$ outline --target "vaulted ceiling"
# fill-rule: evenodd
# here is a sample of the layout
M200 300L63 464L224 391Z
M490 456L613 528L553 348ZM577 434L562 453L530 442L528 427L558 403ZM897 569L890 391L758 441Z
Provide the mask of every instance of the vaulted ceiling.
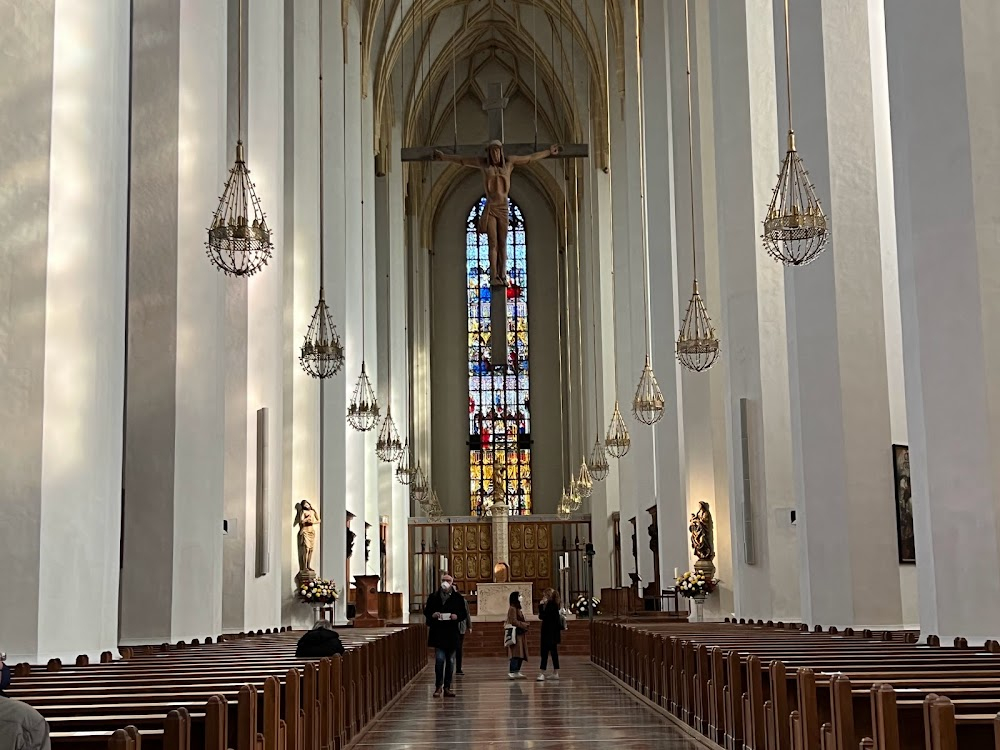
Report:
M537 131L543 131L562 142L592 141L592 152L606 166L607 117L609 94L612 101L623 97L622 71L625 0L368 0L363 5L362 59L364 63L363 82L370 83L378 134L379 150L390 145L394 121L402 125L402 145L450 143L455 135L457 113L471 104L478 110L485 101L489 82L500 81L509 97L522 99L530 107ZM612 80L607 76L609 58Z

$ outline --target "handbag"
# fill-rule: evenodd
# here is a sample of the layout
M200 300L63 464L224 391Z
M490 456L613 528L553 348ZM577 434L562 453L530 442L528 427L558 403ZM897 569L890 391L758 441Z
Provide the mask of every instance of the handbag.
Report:
M504 629L504 646L509 648L516 646L516 626L512 624L505 624Z

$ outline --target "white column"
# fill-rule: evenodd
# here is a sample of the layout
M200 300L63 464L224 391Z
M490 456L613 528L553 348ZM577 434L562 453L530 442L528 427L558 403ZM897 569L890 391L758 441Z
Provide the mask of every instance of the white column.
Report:
M247 283L248 313L246 416L247 455L245 504L247 519L246 530L252 540L257 524L256 495L258 471L266 471L268 573L258 578L255 573L256 542L245 547L246 573L245 628L260 629L274 626L281 618L281 600L294 585L284 574L281 554L282 520L293 515L293 506L282 501L282 427L284 416L283 382L284 360L277 353L284 351L282 325L284 274L280 256L292 249L285 246L285 214L282 198L284 175L285 122L273 113L281 111L285 103L284 35L285 11L281 0L256 1L248 4L248 44L243 48L252 52L247 57L247 123L246 152L256 189L273 235L276 257ZM266 466L256 465L257 410L268 408Z
M341 18L333 4L324 9L324 78L325 206L325 278L326 298L345 349L346 359L343 372L323 382L323 406L321 411L324 433L323 451L321 459L324 468L322 541L323 549L321 576L334 580L344 593L337 609L338 621L346 621L348 582L346 578L346 518L349 482L360 482L356 471L349 474L348 432L353 432L346 422L347 408L360 364L360 341L353 339L348 325L351 307L347 298L349 288L357 284L357 276L350 276L348 267L349 213L354 207L349 208L346 197L349 193L345 180L350 161L344 161L344 132L352 126L343 117L344 97L350 114L350 96L344 89L344 42ZM350 68L346 89L350 91Z
M678 208L688 206L686 124L682 132L675 127L678 90L670 75L677 63L673 38L675 20L664 3L646 5L644 17L643 49L645 80L645 122L647 166L651 310L654 370L665 399L665 412L655 427L655 454L653 495L640 495L640 549L645 549L651 557L647 528L651 521L648 509L656 499L661 590L672 584L673 568L688 569L687 507L688 487L687 447L688 433L684 419L685 390L675 356L675 342L686 297L677 290L690 289L690 268L685 282L678 283L679 253L690 253L689 228L683 235L678 232ZM682 89L685 105L681 111L686 122L686 90ZM634 359L639 362L643 348L634 351ZM639 433L645 431L645 427L633 420ZM650 560L650 577L642 576L647 583L651 581L652 564ZM683 166L678 163L678 153L684 154Z
M0 30L0 38L10 70L18 73L1 84L9 113L0 141L11 176L2 188L1 214L8 237L0 288L6 301L0 323L7 352L0 373L5 399L0 473L5 488L4 527L0 532L0 598L21 604L0 610L0 626L9 662L71 659L82 652L93 658L116 647L123 398L128 138L127 134L129 8L60 2L31 3L0 2L0 15L18 20Z
M1000 147L995 136L1000 104L996 97L1000 56L995 40L1000 30L1000 16L994 3L966 0L902 2L885 1L899 248L899 269L912 484L921 632L940 635L945 643L960 635L975 643L994 637L1000 613L1000 583L992 573L1000 564L1000 466L997 461L1000 385L996 364L1000 349L994 335L1000 316L996 293L998 265L995 253L1000 217L997 205Z
M165 3L142 0L133 5L132 172L124 551L121 640L134 643L204 637L221 629L221 606L224 437L224 276L210 265L204 254L205 228L235 153L226 138L226 44L226 7L187 0Z
M899 625L902 617L898 575L877 575L876 571L898 571L895 545L896 517L891 502L893 486L878 201L871 59L868 0L803 0L792 8L792 69L798 146L832 224L830 247L810 266L785 272L792 399L792 433L797 469L796 485L802 512L800 517L802 618L812 625ZM783 45L778 42L778 59L783 64Z
M765 254L759 239L761 212L771 198L778 155L775 78L772 72L774 33L770 0L745 0L729 4L710 6L711 16L718 232L720 253L721 297L720 319L727 334L723 343L728 379L725 410L731 503L732 586L736 616L758 619L792 620L799 617L798 545L790 513L796 506L790 430L788 360L783 267ZM740 400L748 399L748 418L750 493L749 513L744 503L744 471ZM750 75L763 69L768 75ZM752 543L749 563L747 541Z
M338 375L323 386L305 373L299 363L299 353L318 299L319 285L319 186L318 26L316 3L296 3L285 21L293 24L293 75L285 79L292 90L292 105L287 129L292 157L285 164L285 205L290 208L288 229L281 257L285 299L285 352L283 442L284 503L282 519L282 575L284 587L283 623L307 626L312 615L308 608L295 602L292 582L298 570L297 528L293 526L295 504L306 498L316 505L322 520L315 570L325 578L335 577L329 568L338 559L337 542L343 550L343 535L332 534L335 514L320 495L320 394L323 389L327 406L340 392ZM325 115L330 118L325 139L327 156L338 141L330 133L341 117L333 117L340 109L334 105L339 78L339 61L331 43L341 38L336 16L325 37ZM340 298L330 287L326 293L339 331L344 311L336 306ZM331 231L335 216L327 212L326 236L331 242L338 239ZM327 463L328 482L336 481L335 465ZM330 178L326 185L328 206L332 186ZM334 284L339 275L328 272L327 277ZM338 493L327 494L333 504ZM325 26L330 27L330 19L324 18Z

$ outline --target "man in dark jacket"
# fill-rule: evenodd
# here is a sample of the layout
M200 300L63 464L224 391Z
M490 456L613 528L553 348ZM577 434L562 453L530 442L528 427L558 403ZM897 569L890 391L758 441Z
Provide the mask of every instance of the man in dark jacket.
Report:
M434 697L441 697L443 687L444 697L456 697L451 688L454 666L454 657L459 644L459 623L464 622L467 616L467 608L463 597L453 590L454 581L451 575L443 574L441 582L441 586L428 597L424 611L429 630L428 645L435 649L435 672L436 680Z
M333 628L332 623L326 620L318 620L312 630L305 633L298 642L296 652L296 658L316 658L331 657L336 654L344 655L345 651L338 634Z

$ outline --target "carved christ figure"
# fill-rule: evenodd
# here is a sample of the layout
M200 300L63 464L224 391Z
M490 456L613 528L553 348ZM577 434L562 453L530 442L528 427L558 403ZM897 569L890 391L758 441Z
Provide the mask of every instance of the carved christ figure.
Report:
M320 524L321 520L318 514L307 500L302 500L296 507L296 518L294 523L299 526L298 537L298 553L300 572L312 572L312 561L314 553L316 538L316 527Z
M557 155L561 150L561 146L553 145L548 149L525 156L505 156L502 143L494 139L487 145L485 157L464 157L446 154L438 150L434 152L434 159L481 169L487 201L479 220L478 232L487 234L489 246L490 274L491 287L506 287L511 284L506 272L507 265L508 199L513 167Z

